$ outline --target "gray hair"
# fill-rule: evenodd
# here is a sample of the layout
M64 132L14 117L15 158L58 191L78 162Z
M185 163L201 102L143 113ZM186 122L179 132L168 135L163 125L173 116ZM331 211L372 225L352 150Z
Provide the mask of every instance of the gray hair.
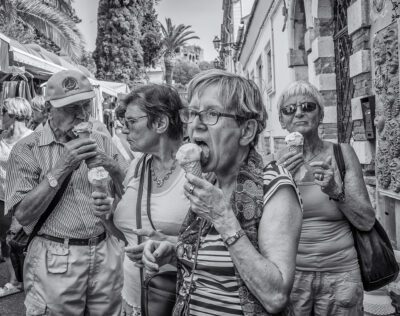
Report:
M10 115L15 116L15 120L22 121L30 119L32 115L32 109L30 103L24 98L20 97L16 97L14 98L8 98L4 100L4 105L3 109L7 111Z
M255 119L258 125L254 144L257 143L259 134L263 131L266 125L267 115L260 91L254 81L250 80L238 75L221 70L215 69L204 71L195 76L189 83L188 88L188 102L190 103L192 98L196 95L202 94L207 87L214 86L218 88L219 97L221 102L227 111L233 111L236 115L241 116L247 119Z
M308 82L300 80L301 81L295 81L289 84L281 94L277 102L277 107L279 112L285 101L291 97L298 96L308 96L314 99L318 105L322 114L324 113L324 98L315 86Z
M45 101L46 103L44 96L40 95L36 95L32 100L31 102L32 106L32 110L37 110L35 111L43 112L45 109Z

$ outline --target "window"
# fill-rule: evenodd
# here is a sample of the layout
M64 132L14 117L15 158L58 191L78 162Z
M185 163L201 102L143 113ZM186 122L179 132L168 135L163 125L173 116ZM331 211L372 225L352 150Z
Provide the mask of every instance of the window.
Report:
M270 43L268 43L265 49L266 61L266 80L267 90L269 91L273 90L274 86L273 82L274 78L273 69L273 58L272 51Z
M263 67L261 55L258 59L256 66L257 76L256 81L257 79L258 88L259 86L260 91L263 91Z
M255 81L255 76L254 71L255 70L251 71L250 76L250 80Z

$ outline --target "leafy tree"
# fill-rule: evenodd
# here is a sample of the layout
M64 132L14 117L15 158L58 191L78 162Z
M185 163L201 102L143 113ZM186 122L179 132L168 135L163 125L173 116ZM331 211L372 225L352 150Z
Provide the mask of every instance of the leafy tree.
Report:
M142 8L140 0L100 0L98 11L98 35L96 41L96 48L93 55L97 68L97 78L113 81L121 81L126 83L132 87L135 83L141 79L143 70L143 50L139 42L141 37L140 26L138 19Z
M198 67L199 65L200 70L202 71L215 68L213 63L205 61L200 61Z
M198 65L186 61L178 60L177 60L174 67L173 76L174 82L180 84L185 85L197 74L201 71L201 70Z
M161 43L161 36L160 25L157 19L156 11L154 7L155 1L153 0L145 0L143 6L143 13L141 27L141 38L140 43L142 47L143 51L143 61L145 67L154 67L156 62L158 61L161 53L162 44Z
M165 70L165 78L168 85L172 85L172 75L174 66L173 62L177 51L190 39L199 39L199 36L193 35L195 31L189 30L191 26L186 26L182 24L177 25L173 25L170 18L166 18L166 24L165 26L161 24L161 28L163 36L162 42L164 51L163 51Z
M93 74L96 74L97 71L96 64L91 52L84 51L84 52L80 61L79 64L83 66L87 69Z
M40 36L43 36L57 46L75 61L78 61L82 54L83 50L83 39L81 34L76 27L75 23L71 17L55 8L45 4L40 0L0 0L0 29L12 37L18 40L21 38L25 41L31 38L36 39ZM65 3L70 4L70 0L53 0L57 3ZM16 30L25 31L24 34L16 34Z

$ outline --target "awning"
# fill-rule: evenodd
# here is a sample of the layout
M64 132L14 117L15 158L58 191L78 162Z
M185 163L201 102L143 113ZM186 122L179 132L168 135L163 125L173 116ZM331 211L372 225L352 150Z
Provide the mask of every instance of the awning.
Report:
M98 79L89 78L89 80L93 86L99 86L103 92L109 95L116 97L118 97L118 94L124 94L129 93L129 89L127 85L128 84L122 83L105 81L97 80Z

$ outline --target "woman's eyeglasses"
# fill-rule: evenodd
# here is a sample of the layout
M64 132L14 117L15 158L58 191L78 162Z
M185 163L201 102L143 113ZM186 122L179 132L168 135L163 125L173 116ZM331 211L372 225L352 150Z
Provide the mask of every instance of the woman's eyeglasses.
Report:
M291 104L283 106L282 106L280 110L283 114L288 115L292 115L295 113L296 113L298 107L301 107L303 113L304 112L308 112L306 113L312 112L317 108L317 104L312 102L302 102L304 103L296 104Z
M193 122L196 116L199 116L200 121L204 124L209 125L215 125L218 121L220 116L221 117L225 117L232 118L237 120L240 119L244 120L247 118L240 116L231 114L223 113L217 111L212 109L201 111L197 111L185 108L186 109L183 109L179 110L179 115L182 122L187 124Z
M118 120L128 129L136 123L141 119L147 117L147 115L143 116L142 116L134 118L130 118L126 119L122 117Z

